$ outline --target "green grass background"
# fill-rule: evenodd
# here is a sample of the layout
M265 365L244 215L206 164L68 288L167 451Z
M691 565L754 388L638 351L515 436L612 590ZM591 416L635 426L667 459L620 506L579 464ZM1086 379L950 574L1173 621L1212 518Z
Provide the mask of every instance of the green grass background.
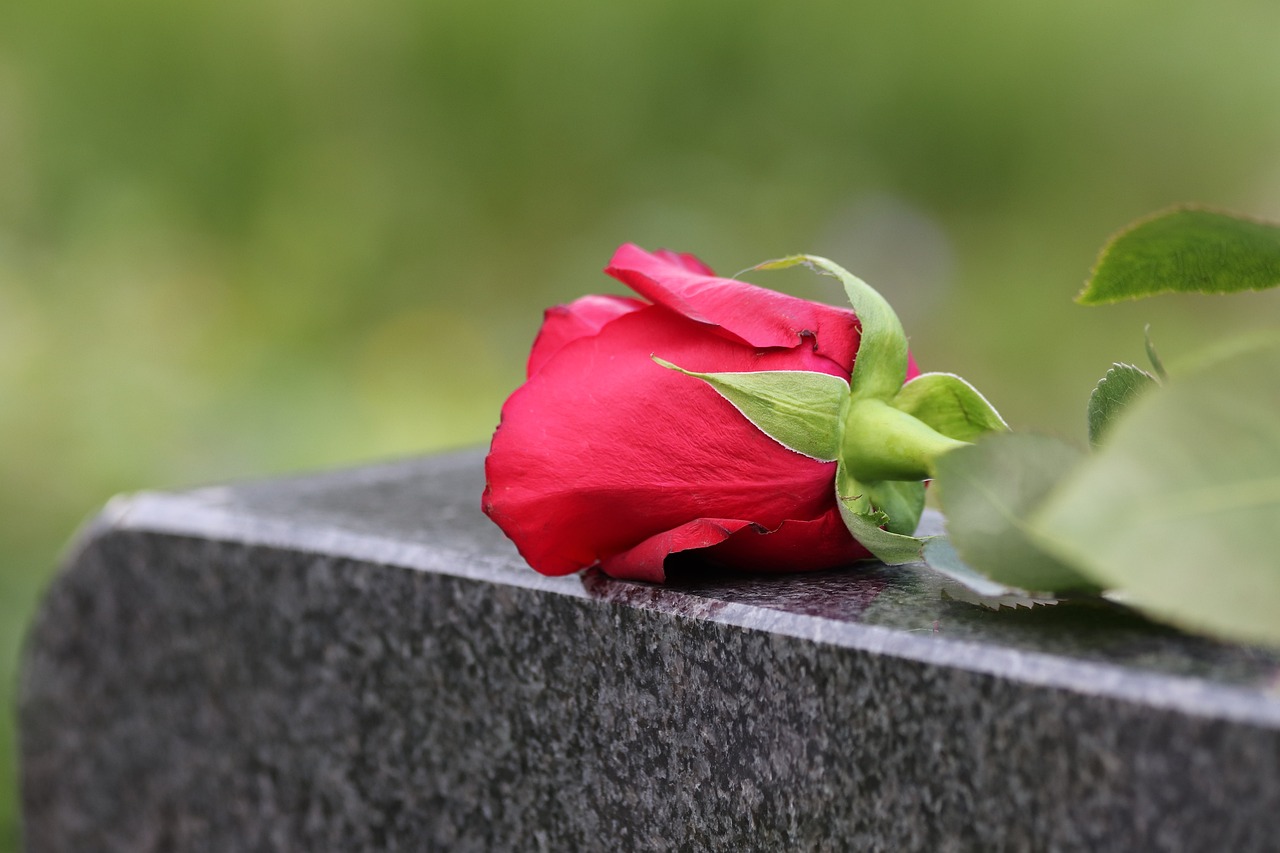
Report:
M1268 293L1228 299L1171 298L1091 310L1071 304L1103 240L1131 218L1189 199L1280 219L1280 6L1264 0L1171 4L1147 0L1039 4L1008 0L872 2L677 0L468 3L461 0L13 0L0 6L0 774L0 849L18 843L14 686L24 627L71 531L115 492L346 464L485 442L520 372L543 307L590 291L618 289L598 272L621 241L695 252L728 274L766 258L803 251L829 255L881 288L901 311L921 366L966 375L1018 426L1081 440L1086 395L1113 359L1140 360L1145 321L1169 357L1247 326L1276 325L1280 304ZM840 299L830 282L778 272L761 281L811 298Z

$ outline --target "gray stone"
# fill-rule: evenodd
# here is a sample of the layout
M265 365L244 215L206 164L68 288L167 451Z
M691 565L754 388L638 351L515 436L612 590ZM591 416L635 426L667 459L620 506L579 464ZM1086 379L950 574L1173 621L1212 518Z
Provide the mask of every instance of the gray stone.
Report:
M560 579L537 576L478 510L482 456L473 452L300 478L119 499L83 534L44 602L25 651L20 710L22 792L27 846L32 850L625 850L629 849L1274 850L1280 837L1280 666L1274 654L1182 636L1115 608L1078 606L994 612L946 599L926 572L873 566L802 576L732 577L685 566L668 587L613 581L592 572Z

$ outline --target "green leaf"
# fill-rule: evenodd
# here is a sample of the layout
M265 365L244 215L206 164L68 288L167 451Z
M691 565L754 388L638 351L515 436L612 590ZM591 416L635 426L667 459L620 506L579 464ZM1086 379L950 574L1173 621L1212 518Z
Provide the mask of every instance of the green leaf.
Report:
M1280 559L1277 555L1276 532L1280 518L1280 338L1203 366L1148 394L1111 430L1107 443L1033 517L1030 524L1047 547L1110 585L1124 590L1127 601L1178 625L1248 642L1280 644Z
M950 598L994 609L1005 607L1021 607L1030 608L1034 606L1056 604L1059 600L1048 594L1030 592L996 582L979 573L963 562L953 545L946 537L938 536L924 539L923 558L928 567L951 582L943 587L943 593Z
M849 399L849 386L842 378L821 373L804 371L773 371L718 373L700 373L686 370L656 356L651 356L659 365L704 381L710 385L764 433L788 449L823 462L836 461L840 449L845 409Z
M1116 363L1099 382L1089 397L1087 410L1089 443L1095 447L1100 445L1102 437L1116 418L1142 394L1158 385L1155 379L1148 373L1132 365Z
M912 536L881 529L882 525L898 529L906 525L895 524L883 509L876 506L871 495L872 489L853 478L844 463L837 465L836 484L836 497L843 521L853 537L877 558L888 565L899 565L920 561L924 540ZM920 507L914 511L915 522L910 525L913 531L923 505L923 493L920 494Z
M989 432L1009 430L1007 424L995 409L975 388L962 378L949 373L924 373L910 380L896 394L891 403L895 408L912 415L943 435L956 440L970 442Z
M1280 226L1231 214L1183 206L1135 223L1111 239L1101 252L1089 281L1077 299L1080 304L1102 304L1169 292L1225 293L1268 288L1280 284Z
M841 281L852 306L859 319L861 338L850 383L853 397L889 400L899 389L905 380L908 364L908 344L901 322L887 301L875 289L830 260L812 255L795 255L757 265L756 270L781 269L802 264Z
M1026 590L1042 590L1054 592L1098 590L1098 583L1043 548L1028 531L1026 521L1057 483L1083 459L1080 451L1052 438L1011 432L992 433L975 444L948 453L939 459L936 484L947 521L947 531L962 560L997 582Z

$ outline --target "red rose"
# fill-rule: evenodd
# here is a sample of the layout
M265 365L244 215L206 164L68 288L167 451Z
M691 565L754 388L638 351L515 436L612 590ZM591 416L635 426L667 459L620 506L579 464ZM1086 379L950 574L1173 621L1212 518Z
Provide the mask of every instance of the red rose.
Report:
M597 564L610 576L662 582L667 555L699 549L709 561L749 570L798 571L826 569L870 556L843 524L835 500L835 466L791 451L767 436L706 383L658 365L651 354L699 372L816 371L849 379L861 334L853 311L811 302L733 280L721 279L693 256L623 245L605 270L645 299L593 295L549 310L529 357L527 381L508 398L487 459L483 510L505 531L534 570L558 576Z

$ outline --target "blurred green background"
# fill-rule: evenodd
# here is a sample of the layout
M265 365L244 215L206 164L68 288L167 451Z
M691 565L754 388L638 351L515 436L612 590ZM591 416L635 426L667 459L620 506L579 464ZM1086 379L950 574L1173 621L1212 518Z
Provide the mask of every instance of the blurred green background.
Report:
M503 398L515 387L544 306L615 286L598 272L621 241L694 252L725 273L782 254L808 250L835 258L886 292L904 317L920 365L966 375L1018 426L1081 439L1086 395L1112 359L1138 361L1147 320L1168 359L1245 326L1278 323L1280 303L1269 293L1222 300L1173 297L1111 308L1080 309L1071 302L1107 234L1134 218L1175 202L1194 200L1280 219L1280 7L1270 1L1025 3L1020 0L894 3L742 0L475 4L452 0L39 0L0 4L0 726L0 849L18 839L13 702L22 630L69 534L113 493L352 463L487 441ZM840 300L826 281L777 273L759 281L817 299Z

